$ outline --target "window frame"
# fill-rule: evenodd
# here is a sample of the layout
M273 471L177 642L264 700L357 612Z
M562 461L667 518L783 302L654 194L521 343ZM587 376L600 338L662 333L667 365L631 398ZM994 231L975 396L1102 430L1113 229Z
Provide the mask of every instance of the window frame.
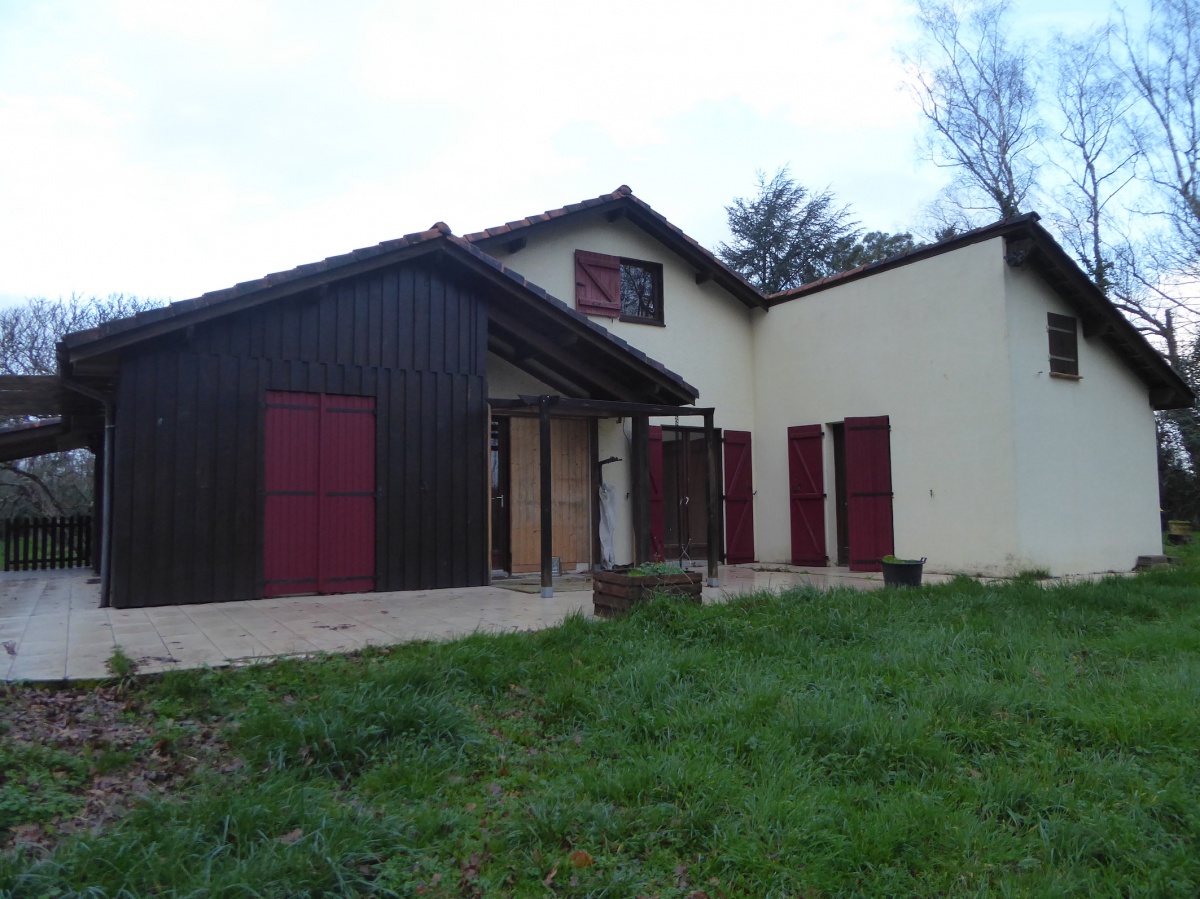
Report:
M623 322L661 326L665 326L665 320L663 276L663 267L661 263L624 257L619 257L621 273L621 311L618 319ZM646 271L650 275L653 294L657 309L657 316L641 316L625 312L624 271L627 267L632 268L639 268Z
M1078 321L1076 317L1048 311L1047 318L1048 357L1050 376L1068 379L1080 379L1079 368L1079 352ZM1060 342L1056 342L1056 335L1061 335Z

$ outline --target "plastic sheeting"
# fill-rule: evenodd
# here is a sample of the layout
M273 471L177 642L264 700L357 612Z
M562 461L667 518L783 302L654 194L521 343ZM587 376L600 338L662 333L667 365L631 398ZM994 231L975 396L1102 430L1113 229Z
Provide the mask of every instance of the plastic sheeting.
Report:
M617 490L611 485L601 482L599 489L599 533L601 552L601 565L604 570L611 570L615 565L615 546L614 542L615 532Z

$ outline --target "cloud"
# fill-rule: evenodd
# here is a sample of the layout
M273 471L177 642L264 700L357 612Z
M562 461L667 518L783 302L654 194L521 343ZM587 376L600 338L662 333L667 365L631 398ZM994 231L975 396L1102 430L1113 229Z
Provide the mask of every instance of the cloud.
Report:
M925 180L912 177L913 108L895 87L901 75L891 50L909 25L901 0L858 0L839 7L746 0L737 4L614 1L590 5L555 2L420 4L246 0L194 3L123 0L113 5L47 1L10 8L0 35L0 133L17 136L0 144L0 293L134 292L179 298L448 220L460 233L607 191L624 182L710 245L722 237L723 205L751 188L754 170L788 163L805 183L830 184L866 218L901 221Z

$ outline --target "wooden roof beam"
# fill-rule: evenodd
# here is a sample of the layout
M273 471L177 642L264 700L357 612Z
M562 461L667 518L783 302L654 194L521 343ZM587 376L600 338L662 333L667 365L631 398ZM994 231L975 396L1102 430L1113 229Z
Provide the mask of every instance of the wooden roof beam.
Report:
M570 379L593 385L602 392L621 399L628 398L633 394L629 386L600 371L595 363L585 357L581 358L577 349L560 347L556 342L555 336L539 333L534 328L493 307L489 311L489 320L501 329L536 351L534 355L543 360L549 360L569 374ZM593 393L598 391L588 390Z

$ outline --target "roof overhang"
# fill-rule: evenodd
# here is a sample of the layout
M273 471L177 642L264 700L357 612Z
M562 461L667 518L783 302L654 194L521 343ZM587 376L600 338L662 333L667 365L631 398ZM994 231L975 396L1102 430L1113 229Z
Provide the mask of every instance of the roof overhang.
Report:
M427 231L255 280L66 336L59 346L60 371L76 377L112 375L121 352L221 317L313 290L322 290L333 282L395 264L418 260L449 271L478 288L488 307L488 349L547 384L570 395L595 399L679 404L694 403L699 391L674 373L549 294L440 224Z
M1008 219L884 260L870 264L768 297L771 307L962 248L969 245L998 238L1005 240L1005 258L1009 266L1033 270L1077 313L1085 337L1102 339L1148 387L1150 403L1157 411L1192 406L1196 399L1190 387L1136 328L1120 312L1046 229L1039 224L1039 216L1034 212Z
M696 284L716 283L749 308L766 308L767 302L761 292L719 260L713 254L622 185L612 193L466 235L464 239L485 249L500 246L512 252L524 246L524 242L541 231L554 227L560 222L585 215L606 217L611 223L624 218L664 245L678 256L694 271Z
M77 430L61 419L56 417L0 429L0 462L9 462L24 458L86 447L92 442L94 431Z

